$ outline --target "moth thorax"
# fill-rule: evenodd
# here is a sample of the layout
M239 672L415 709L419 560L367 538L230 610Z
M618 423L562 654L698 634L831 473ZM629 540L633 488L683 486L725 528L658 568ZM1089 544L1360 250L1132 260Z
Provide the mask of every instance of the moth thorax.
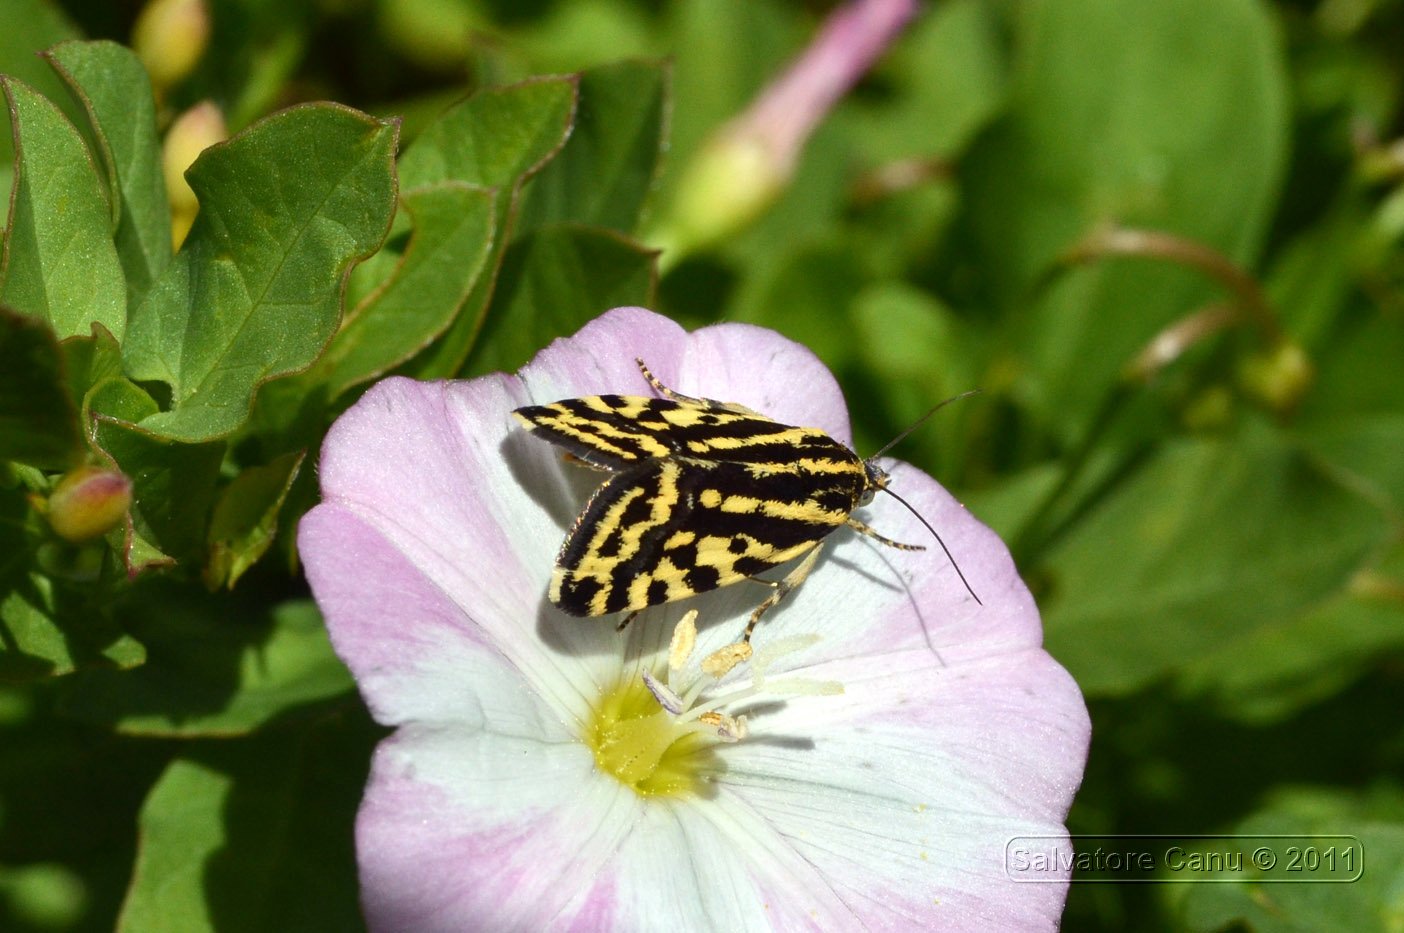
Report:
M890 475L878 465L874 458L863 461L866 479L865 487L859 498L859 506L867 506L872 500L877 490L886 489L890 479Z

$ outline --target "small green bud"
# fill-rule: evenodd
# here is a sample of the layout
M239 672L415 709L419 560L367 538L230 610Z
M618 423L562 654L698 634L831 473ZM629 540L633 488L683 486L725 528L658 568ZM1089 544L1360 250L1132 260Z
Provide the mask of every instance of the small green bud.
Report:
M1286 414L1294 410L1314 382L1315 370L1310 358L1298 344L1285 340L1275 346L1255 353L1245 358L1239 368L1239 380L1245 392L1274 412Z
M123 473L93 466L82 466L71 471L60 479L47 501L47 515L49 523L58 536L72 543L81 543L103 535L122 521L132 501L132 483Z
M775 201L789 181L790 168L776 159L764 139L739 133L723 133L712 139L690 163L680 181L669 218L670 225L659 231L659 246L666 250L675 249L685 254L713 245L743 230Z

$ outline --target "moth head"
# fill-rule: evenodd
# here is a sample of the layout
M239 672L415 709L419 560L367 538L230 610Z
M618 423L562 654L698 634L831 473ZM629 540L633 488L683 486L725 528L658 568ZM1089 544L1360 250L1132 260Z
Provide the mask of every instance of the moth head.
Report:
M878 465L875 457L863 461L866 478L866 483L859 497L859 506L865 506L870 504L878 490L887 490L890 479L890 474Z
M859 499L859 507L868 505L873 499L877 491L885 492L913 514L918 520L933 536L950 562L961 582L977 604L984 605L968 582L951 552L933 526L909 503L889 487L890 474L877 464L875 456L863 461L867 481Z

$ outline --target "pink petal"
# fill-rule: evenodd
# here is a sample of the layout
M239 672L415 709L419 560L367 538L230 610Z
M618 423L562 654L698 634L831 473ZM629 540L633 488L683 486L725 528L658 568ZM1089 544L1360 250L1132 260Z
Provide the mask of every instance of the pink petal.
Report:
M847 444L849 436L847 410L835 379L811 351L767 329L745 324L724 324L700 329L690 335L668 319L642 308L615 308L592 321L572 337L559 339L538 354L521 372L532 401L539 404L569 398L607 393L648 396L655 394L639 372L635 359L642 359L665 385L682 393L745 405L783 423L819 427Z
M609 929L617 909L613 892L599 883L601 871L635 821L642 801L617 782L593 773L593 759L583 743L554 743L462 727L407 726L379 745L356 830L363 907L369 928L376 930L442 931L569 928L569 917L586 918L594 929Z

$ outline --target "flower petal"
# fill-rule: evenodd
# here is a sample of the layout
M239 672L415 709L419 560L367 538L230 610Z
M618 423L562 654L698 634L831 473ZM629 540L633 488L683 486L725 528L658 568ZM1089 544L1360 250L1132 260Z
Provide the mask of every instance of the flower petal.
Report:
M804 427L818 427L843 444L851 444L850 423L842 392L830 371L809 349L767 329L748 324L730 323L703 328L693 332L679 376L679 388L686 393L742 404L778 422Z
M724 324L703 328L690 334L668 319L643 308L623 307L604 313L571 337L556 340L521 370L533 403L607 393L653 396L653 390L642 377L635 361L640 358L665 385L684 394L741 404L783 423L821 428L845 444L849 442L849 421L841 392L831 373L811 351L771 330L747 324Z
M834 663L814 669L811 674L836 677L846 686L843 697L801 697L752 717L753 740L728 749L725 784L806 862L841 886L839 895L866 927L1009 928L1056 928L1066 891L1063 884L1024 884L1006 863L1007 849L1018 836L1064 837L1063 820L1080 780L1091 730L1085 707L1072 679L1042 650L1029 650L941 668L924 649ZM1043 872L1037 881L1066 879L1066 873Z
M844 528L834 532L825 540L826 551L807 580L761 622L755 637L757 643L801 632L818 634L823 642L806 657L813 659L853 657L924 648L948 665L1039 646L1043 637L1038 611L1003 542L930 477L905 463L893 465L891 486L941 534L950 558L916 516L889 497L880 495L858 516L887 537L926 548L916 552L897 550ZM982 602L977 603L957 574L956 563Z
M573 336L556 340L536 355L520 372L532 404L544 404L562 399L610 393L649 396L654 393L640 372L635 360L642 359L666 384L668 375L676 371L684 355L688 341L688 332L667 318L642 308L622 307L609 311L590 322Z
M380 930L448 931L567 928L572 918L584 918L596 929L610 928L617 910L615 894L598 880L606 862L637 819L640 799L616 782L593 773L593 759L581 743L550 743L458 727L440 728L405 726L378 747L356 830L363 907L369 928Z
M425 383L390 378L376 385L334 425L323 448L320 470L324 502L310 513L309 536L299 539L315 595L324 603L338 592L346 593L326 615L335 641L345 613L348 627L356 625L358 598L385 611L383 624L393 629L382 642L368 641L362 658L347 638L337 642L350 666L359 673L381 662L398 634L416 627L416 605L394 606L400 575L417 574L459 609L458 629L466 640L483 640L518 670L553 706L559 719L580 722L588 715L588 697L598 696L605 677L575 654L554 650L551 630L567 626L603 641L612 633L569 620L542 599L558 541L557 522L570 513L560 468L551 451L510 428L509 410L527 401L517 380L497 375L467 382ZM338 522L316 533L321 512L355 517L379 535L341 542ZM556 518L523 487L559 501ZM418 693L428 688L407 678L385 682ZM362 688L384 707L391 698L372 695L376 680ZM460 679L458 693L472 688L471 681Z

